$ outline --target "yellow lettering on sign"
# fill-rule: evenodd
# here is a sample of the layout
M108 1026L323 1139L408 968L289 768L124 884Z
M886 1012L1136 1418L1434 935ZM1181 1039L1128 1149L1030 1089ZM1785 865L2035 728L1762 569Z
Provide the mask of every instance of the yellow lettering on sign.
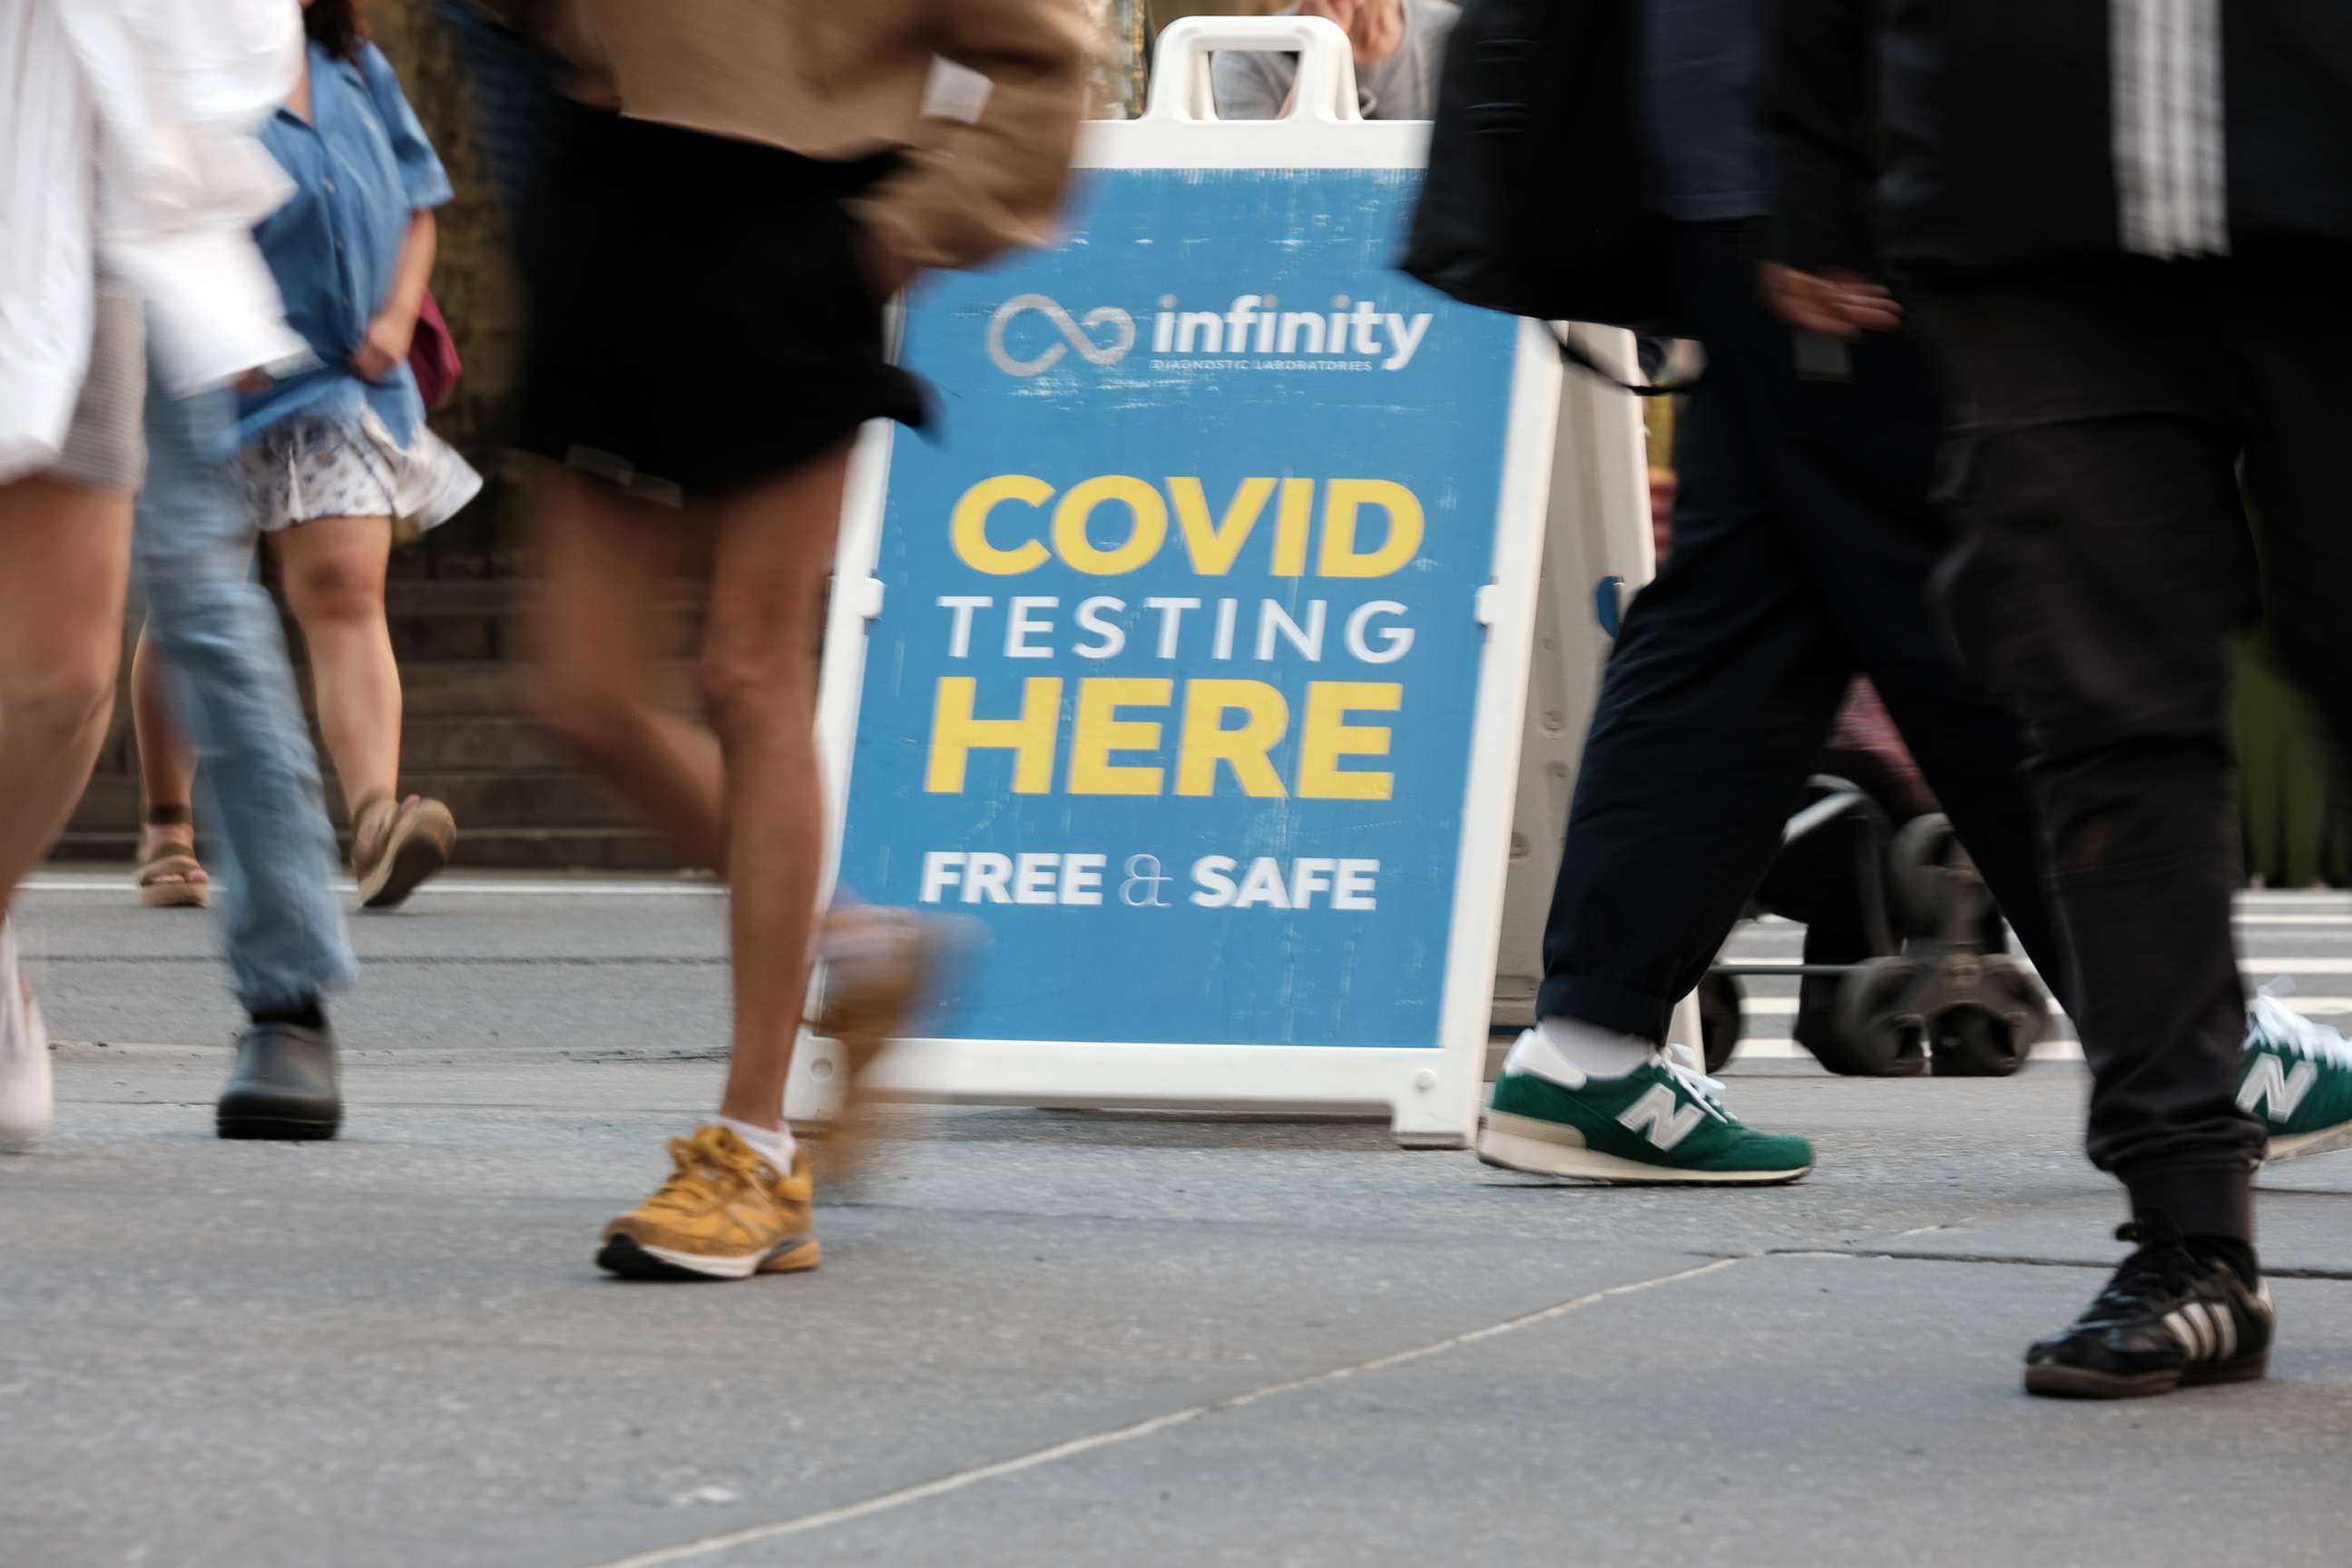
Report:
M1276 500L1270 574L1285 577L1307 576L1318 481L1308 477L1249 477L1240 479L1222 515L1213 516L1203 483L1198 477L1170 477L1165 493L1139 477L1097 475L1060 492L1035 476L1009 474L984 479L967 489L951 509L949 524L951 545L964 565L987 575L1017 575L1034 571L1055 557L1076 572L1104 576L1129 574L1147 565L1167 542L1171 503L1193 572L1203 577L1228 576L1263 517L1269 499ZM1337 478L1323 482L1323 531L1315 571L1329 578L1368 578L1390 575L1412 562L1426 533L1425 512L1414 493L1395 480ZM992 541L988 529L994 511L1011 502L1037 510L1055 501L1047 542L1034 532L1009 544ZM1127 510L1125 537L1110 546L1097 543L1090 525L1107 502ZM1377 547L1359 548L1360 518L1374 507L1384 515L1385 532Z
M1076 707L1066 788L1072 795L1155 796L1162 793L1163 769L1158 766L1116 765L1110 761L1113 752L1159 750L1164 726L1159 721L1120 720L1117 715L1121 707L1168 707L1172 700L1173 683L1171 679L1092 677L1080 679Z
M1299 798L1385 801L1393 797L1393 774L1389 772L1343 770L1339 764L1342 757L1389 755L1392 731L1389 726L1351 726L1345 720L1353 711L1396 711L1401 708L1402 687L1398 683L1310 682L1297 781Z
M1188 683L1179 756L1176 794L1186 796L1204 796L1213 794L1219 763L1228 765L1247 796L1283 798L1286 790L1267 754L1288 730L1288 705L1277 688L1257 680L1195 679ZM1223 716L1229 710L1246 716L1238 728L1223 728Z
M1178 477L1168 479L1169 492L1194 571L1203 576L1227 575L1275 490L1276 481L1271 478L1244 479L1221 520L1213 523L1200 479Z
M950 543L959 558L974 571L992 575L1014 575L1033 571L1051 558L1045 545L1033 537L1009 550L997 548L987 539L986 525L990 512L1002 502L1017 501L1033 508L1041 507L1055 494L1052 486L1032 476L1005 475L984 479L969 489L952 509L950 524Z
M1315 480L1305 478L1290 478L1283 479L1277 516L1276 543L1271 572L1276 576L1303 576L1306 571L1307 544L1314 499Z
M1327 482L1324 530L1318 573L1326 578L1369 578L1391 574L1412 560L1424 537L1425 521L1421 504L1410 489L1390 479L1334 479ZM1386 540L1377 550L1359 552L1354 546L1359 510L1365 506L1380 506L1388 515L1389 527Z
M925 787L928 793L962 793L968 755L973 750L1012 750L1016 753L1012 785L1015 794L1045 794L1050 787L1057 735L1062 679L1049 676L1026 679L1020 714L1014 719L977 719L973 714L976 679L961 675L941 679L937 689L931 742Z
M1077 571L1094 575L1115 575L1135 571L1150 561L1166 539L1168 511L1159 491L1142 479L1110 474L1088 479L1065 492L1053 516L1054 550L1065 563ZM1111 550L1098 549L1088 537L1087 521L1097 508L1106 501L1120 502L1131 511L1131 529L1125 542Z

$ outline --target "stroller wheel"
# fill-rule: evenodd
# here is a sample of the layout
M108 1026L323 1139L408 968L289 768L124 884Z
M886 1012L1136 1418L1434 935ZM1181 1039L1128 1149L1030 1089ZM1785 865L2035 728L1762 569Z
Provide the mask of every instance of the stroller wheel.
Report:
M2010 1025L2000 1016L1979 1006L1963 1005L1947 1009L1931 1019L1930 1060L1932 1073L1938 1077L2011 1076L2022 1066L2025 1057Z
M1989 964L1983 975L1983 1001L1948 1007L1930 1021L1931 1067L1936 1077L2010 1076L2021 1069L2047 1032L2047 1000L2032 978L2011 963Z
M1703 1050L1706 1069L1710 1075L1722 1069L1734 1057L1744 1030L1744 990L1735 975L1710 973L1702 979L1696 992L1702 1023Z
M1926 1022L1912 1003L1924 971L1914 960L1884 955L1859 965L1842 981L1830 1030L1811 1045L1818 1060L1832 1072L1852 1076L1906 1077L1920 1074L1926 1068Z
M1896 833L1887 857L1896 913L1906 930L1921 935L1946 931L1963 881L1954 868L1966 857L1948 819L1938 813L1915 817Z

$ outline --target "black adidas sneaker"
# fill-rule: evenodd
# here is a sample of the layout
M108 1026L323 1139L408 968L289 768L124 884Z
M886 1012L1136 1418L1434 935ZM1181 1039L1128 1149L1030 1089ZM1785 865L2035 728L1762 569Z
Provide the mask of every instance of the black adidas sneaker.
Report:
M2025 1388L2031 1394L2053 1397L2125 1398L2165 1394L2185 1384L2250 1381L2264 1377L2274 1328L2274 1310L2266 1286L2226 1259L2191 1247L2168 1224L2151 1220L2124 1225L2116 1235L2138 1245L2091 1306L2067 1329L2032 1346L2026 1356Z

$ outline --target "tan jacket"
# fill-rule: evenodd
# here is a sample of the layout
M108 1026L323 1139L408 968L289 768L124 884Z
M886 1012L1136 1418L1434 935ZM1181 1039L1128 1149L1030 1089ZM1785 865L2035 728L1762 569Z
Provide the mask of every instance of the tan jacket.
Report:
M1008 247L1044 240L1062 191L1086 101L1088 35L1079 0L520 0L521 7L541 11L537 29L583 71L593 96L616 101L629 116L769 144L818 158L852 158L892 146L908 150L906 165L857 203L858 215L890 258L909 268L966 268ZM936 57L987 78L925 110Z

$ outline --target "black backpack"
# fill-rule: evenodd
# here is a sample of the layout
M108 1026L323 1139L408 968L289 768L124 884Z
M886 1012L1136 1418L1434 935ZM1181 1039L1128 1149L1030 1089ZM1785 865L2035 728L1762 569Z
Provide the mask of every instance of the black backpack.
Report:
M1653 206L1637 109L1636 0L1465 0L1443 67L1426 174L1400 266L1406 273L1465 303L1547 321L1580 321L1643 330L1661 328L1671 304L1664 223Z

